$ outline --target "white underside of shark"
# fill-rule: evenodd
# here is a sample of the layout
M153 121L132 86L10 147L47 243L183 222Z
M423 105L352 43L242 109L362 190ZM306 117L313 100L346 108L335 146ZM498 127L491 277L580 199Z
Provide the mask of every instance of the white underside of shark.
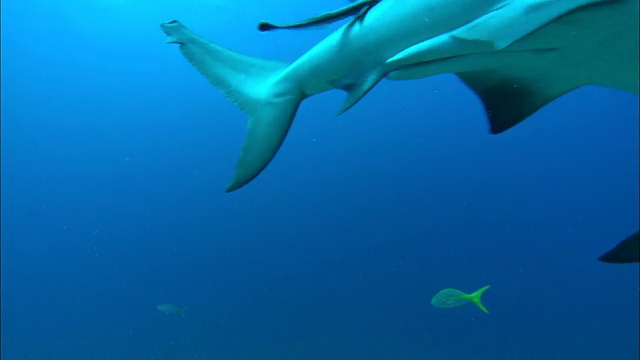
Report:
M338 29L291 64L259 59L234 52L196 35L176 20L161 25L170 42L179 44L183 55L215 86L221 90L249 116L248 133L232 180L226 191L236 190L254 179L271 161L285 138L301 101L310 96L335 88L347 91L347 98L339 112L348 110L383 78L398 80L422 78L445 73L454 73L479 96L485 106L493 134L505 131L523 120L554 99L583 85L599 85L638 93L638 0L382 0L368 11L365 16Z

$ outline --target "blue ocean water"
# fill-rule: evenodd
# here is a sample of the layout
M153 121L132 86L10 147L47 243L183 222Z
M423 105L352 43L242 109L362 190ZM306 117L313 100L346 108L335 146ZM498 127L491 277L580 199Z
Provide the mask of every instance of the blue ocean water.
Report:
M259 20L296 20L345 5L346 1L299 2L291 1L62 1L2 1L2 359L638 359L638 266L601 264L595 258L638 228L638 95L588 86L558 99L512 130L497 136L490 135L483 108L475 95L451 74L404 82L383 81L347 114L334 116L345 95L338 90L306 99L280 152L264 173L240 191L224 194L245 134L245 116L183 59L175 45L167 45L158 24L177 18L197 32L232 49L259 57L293 61L339 25L301 32L259 33L254 29ZM489 315L472 305L449 309L434 308L429 301L440 290L450 287L470 292L491 284L483 299ZM166 303L188 308L184 317L163 314L155 307Z

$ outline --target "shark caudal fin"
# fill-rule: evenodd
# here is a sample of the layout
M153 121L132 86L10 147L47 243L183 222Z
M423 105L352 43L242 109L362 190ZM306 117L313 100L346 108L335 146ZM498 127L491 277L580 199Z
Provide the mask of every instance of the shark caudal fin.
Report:
M179 44L181 52L192 65L228 98L244 111L249 117L248 130L233 178L226 191L230 192L244 186L258 175L272 160L285 138L300 103L304 98L302 91L292 86L288 88L277 82L278 76L289 64L260 59L234 52L196 35L179 22L174 20L160 25L162 29L168 37L167 42Z

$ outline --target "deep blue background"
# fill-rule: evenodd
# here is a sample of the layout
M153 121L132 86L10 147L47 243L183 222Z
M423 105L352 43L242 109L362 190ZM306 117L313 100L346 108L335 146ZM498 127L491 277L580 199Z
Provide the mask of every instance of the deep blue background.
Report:
M245 117L183 59L175 45L166 45L158 24L176 18L199 33L233 49L261 57L292 61L336 27L310 31L261 34L254 29L259 20L295 20L346 4L341 0L305 3L291 0L257 3L247 0L221 2L149 1L2 1L2 359L638 359L638 266L599 264L596 257L638 228L638 95L594 87L583 88L557 100L508 133L491 137L480 102L451 74L410 82L383 81L355 107L340 117L333 116L345 95L337 90L304 101L284 146L267 170L247 187L228 195L223 192L232 174L245 131ZM489 315L470 305L443 311L428 303L436 292L449 286L468 292L492 284L484 297ZM187 307L186 318L165 315L155 308L164 302Z

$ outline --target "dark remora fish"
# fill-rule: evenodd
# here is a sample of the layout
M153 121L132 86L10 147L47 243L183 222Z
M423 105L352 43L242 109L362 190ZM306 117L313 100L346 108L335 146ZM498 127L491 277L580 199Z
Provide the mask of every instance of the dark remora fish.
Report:
M346 18L351 16L355 16L354 20L359 21L364 17L369 10L381 0L361 0L337 10L328 12L302 21L290 24L279 25L264 21L260 22L257 29L262 32L278 29L302 29L316 26L329 24Z

